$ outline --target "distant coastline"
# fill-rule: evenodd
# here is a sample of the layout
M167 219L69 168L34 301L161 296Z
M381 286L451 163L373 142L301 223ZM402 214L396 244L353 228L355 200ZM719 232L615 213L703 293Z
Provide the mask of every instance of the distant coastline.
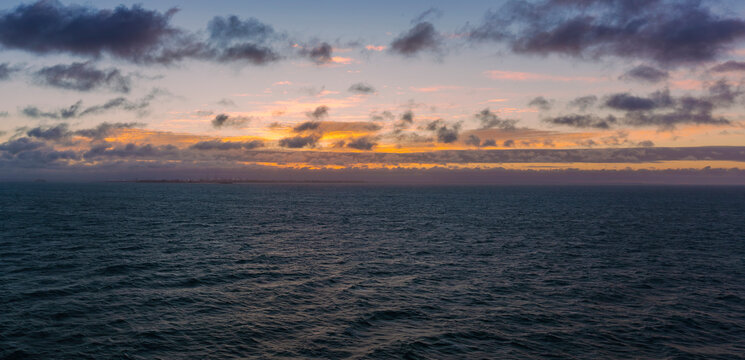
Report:
M201 184L362 184L367 183L366 181L346 180L267 180L248 180L226 179L204 180L206 179L193 180L189 179L183 180L185 179L138 179L136 180L110 180L104 182L111 183L178 183Z

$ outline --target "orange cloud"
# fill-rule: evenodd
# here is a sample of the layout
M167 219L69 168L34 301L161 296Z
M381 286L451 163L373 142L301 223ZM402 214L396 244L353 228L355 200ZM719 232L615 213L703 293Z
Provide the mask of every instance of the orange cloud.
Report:
M426 93L437 92L445 90L455 90L463 88L460 86L438 85L435 86L427 87L412 87L410 88L412 91Z
M494 70L491 70L484 73L488 78L495 80L529 81L545 80L549 81L570 82L597 82L605 80L605 78L593 77L570 77L524 72L518 72Z

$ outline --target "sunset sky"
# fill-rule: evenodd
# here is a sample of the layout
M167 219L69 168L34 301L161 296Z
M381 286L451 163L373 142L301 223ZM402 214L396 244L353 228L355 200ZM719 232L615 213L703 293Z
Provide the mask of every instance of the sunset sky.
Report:
M601 173L611 182L613 176L668 174L666 178L701 176L745 179L745 3L741 1L516 0L512 1L387 1L365 2L333 1L150 1L142 5L132 2L0 1L0 180L56 179L103 180L144 178L347 179L383 181L407 174L453 179L509 177L549 178L559 173L575 178Z

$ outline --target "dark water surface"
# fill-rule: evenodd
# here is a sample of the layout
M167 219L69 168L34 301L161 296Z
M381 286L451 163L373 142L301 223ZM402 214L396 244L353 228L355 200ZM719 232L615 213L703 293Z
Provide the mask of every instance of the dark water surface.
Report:
M742 358L745 353L745 188L659 187L399 187L348 185L275 185L123 184L0 184L0 358L164 358L408 358Z

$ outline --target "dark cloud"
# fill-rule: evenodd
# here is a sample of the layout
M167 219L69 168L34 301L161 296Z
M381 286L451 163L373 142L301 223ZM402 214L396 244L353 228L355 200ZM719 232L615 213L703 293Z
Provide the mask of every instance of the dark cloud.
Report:
M657 83L665 80L669 77L669 73L651 66L645 65L640 65L633 68L622 75L620 79L637 81L649 83Z
M293 131L298 132L300 132L314 130L318 129L321 123L318 121L309 121L301 123L293 128Z
M438 142L447 143L452 143L458 140L460 131L461 125L460 123L450 124L446 124L444 120L440 119L427 123L425 130L432 131L436 134Z
M477 147L481 146L481 139L477 136L472 134L468 136L464 142L467 145L469 145Z
M68 123L62 123L52 126L41 126L27 130L26 135L32 138L40 139L57 142L66 140L73 136L80 136L95 140L101 139L112 134L118 130L136 128L142 126L143 124L133 122L131 123L112 123L104 122L93 128L74 130L70 130Z
M488 12L479 26L467 30L472 40L508 42L513 52L528 54L559 54L587 58L599 57L609 55L627 58L646 58L663 65L694 64L712 60L724 53L737 42L745 39L745 20L715 13L708 7L708 2L694 1L655 0L651 1L637 0L630 1L616 0L545 0L536 2L521 0L507 2L500 10Z
M662 106L655 99L643 97L634 96L627 93L611 94L604 102L604 106L617 110L628 111L637 111L652 110Z
M133 122L125 123L112 123L104 122L93 128L77 130L73 133L76 135L81 136L93 139L101 139L105 137L110 135L118 130L127 129L131 129L140 127L145 124Z
M20 137L22 138L12 139L0 144L0 151L4 151L10 154L14 155L24 151L34 150L39 148L45 146L45 143L43 142L33 140L27 137Z
M631 112L627 113L624 119L624 123L631 126L656 126L664 130L669 130L674 129L677 124L700 124L725 125L730 124L729 120L723 117L713 115L714 105L708 101L692 97L684 97L679 99L676 107L669 112L664 113L648 112Z
M626 93L611 94L604 99L603 106L607 108L623 112L624 116L617 118L611 114L605 117L594 115L568 115L543 120L553 124L578 127L606 129L616 125L639 126L655 126L663 130L672 130L679 124L699 124L726 125L732 122L721 116L714 115L714 111L721 108L727 108L737 103L745 93L740 86L735 86L723 79L712 84L703 95L695 96L687 95L678 97L672 96L667 89L656 91L647 96L637 96Z
M296 136L292 137L284 138L279 141L279 146L289 148L293 148L314 147L320 138L315 135L309 135L307 136Z
M239 128L244 126L253 119L250 117L237 116L232 116L225 114L217 114L211 122L212 126L215 128L230 127L234 127Z
M93 145L90 150L84 153L83 157L87 159L106 158L114 157L115 158L155 158L159 157L164 158L169 155L173 156L179 153L178 148L172 145L155 146L151 144L144 144L140 145L132 143L129 143L123 146L113 146L107 143Z
M74 104L66 108L59 109L54 111L44 111L35 106L27 106L21 111L25 116L33 118L65 119L78 117L82 106L82 101L79 101Z
M320 106L319 106L311 112L307 112L305 115L314 120L319 120L324 118L328 116L329 110L328 106L322 105Z
M325 42L320 44L309 49L303 48L300 53L302 55L307 57L319 65L328 63L332 61L332 53L333 49L331 45Z
M593 106L598 100L597 96L593 95L585 96L576 98L569 102L568 106L577 108L581 111L585 111Z
M401 121L409 124L413 123L414 117L413 111L409 110L403 113L400 118Z
M482 147L492 147L497 146L496 141L492 139L486 139L488 140L484 140L481 144Z
M167 63L186 54L183 48L173 48L177 42L183 42L182 33L170 25L170 20L177 10L171 9L162 13L157 11L144 9L138 5L130 7L120 6L112 10L101 10L84 6L72 5L66 6L59 2L52 0L46 1L42 0L32 4L24 4L0 14L0 44L7 49L18 49L40 54L61 52L96 58L106 54L116 58L137 62L160 62Z
M329 132L374 132L380 130L381 126L372 122L351 122L343 121L345 122L333 121L320 121L312 120L314 121L309 121L296 125L293 129L294 132L312 132L319 135Z
M76 62L69 65L61 64L49 67L45 67L36 72L34 76L37 82L44 85L67 89L82 91L88 91L101 88L106 88L118 92L127 93L130 91L131 83L130 77L122 75L119 69L112 69L100 70L94 67L89 62L81 63Z
M586 128L609 129L617 123L617 120L614 116L610 115L604 118L594 115L569 115L546 118L542 121L555 125L560 125L581 128Z
M495 128L505 130L514 130L516 124L519 120L503 119L499 118L495 113L491 112L489 108L487 108L476 114L475 113L475 118L480 121L481 125L481 129L490 129Z
M552 102L548 100L542 96L538 96L530 101L528 104L529 107L533 107L542 110L546 111L550 110L552 106Z
M726 62L719 64L711 68L711 72L736 72L745 71L745 62L740 62L731 60Z
M654 147L655 144L651 141L650 140L646 140L638 143L637 146L642 147Z
M350 141L346 143L346 147L355 149L360 150L372 150L373 147L377 145L377 143L373 141L370 137L360 137Z
M266 42L269 38L277 36L272 26L264 23L254 18L250 18L243 20L234 15L226 17L216 16L208 24L208 29L210 40L220 43L228 43L236 40L245 41Z
M39 127L31 129L26 132L27 136L39 139L49 140L54 141L58 141L69 137L71 134L66 123L62 123L55 126L43 128L44 127Z
M710 86L708 90L708 97L703 98L711 102L716 106L727 107L734 105L738 98L744 94L741 84L735 87L725 79L720 79Z
M365 83L359 82L361 83L356 83L351 85L348 90L349 91L354 93L363 94L370 94L375 92L375 89L370 85Z
M428 22L421 22L416 25L407 32L400 35L390 44L390 50L394 53L406 56L413 56L422 51L438 51L442 41L441 37L436 31L433 25Z
M251 63L255 65L262 65L280 60L282 57L269 47L250 43L243 43L224 48L215 55L216 60L223 62L232 62L243 61Z
M232 150L243 149L248 150L263 147L264 143L259 140L255 140L243 142L225 142L221 140L210 140L208 141L202 141L190 146L191 149L202 150Z
M1 63L0 66L0 81L8 80L10 77L10 75L18 70L17 68L12 66L8 63Z
M503 141L503 146L508 148L516 146L515 145L515 141L511 139L510 139Z
M394 123L394 133L400 135L401 132L409 127L413 124L414 120L414 114L411 110L407 110L400 116L399 120Z
M136 63L152 63L169 64L188 58L222 62L245 62L260 65L279 60L281 56L270 47L269 41L284 38L275 33L272 27L252 18L242 20L235 16L213 18L208 25L209 40L200 40L199 36L173 27L170 22L177 9L171 9L164 12L144 9L139 5L128 7L122 5L113 9L98 9L90 6L66 5L54 0L42 0L32 4L21 5L0 15L0 44L6 48L22 50L38 54L65 53L96 59L104 55Z
M420 23L426 20L433 19L438 19L442 17L443 13L440 9L434 7L430 7L430 8L426 10L411 20L411 24L415 24Z

